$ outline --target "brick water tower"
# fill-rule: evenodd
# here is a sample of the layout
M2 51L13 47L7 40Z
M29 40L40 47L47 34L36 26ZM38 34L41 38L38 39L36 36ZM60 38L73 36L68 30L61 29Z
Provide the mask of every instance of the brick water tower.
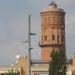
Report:
M65 13L63 9L58 8L56 3L55 2L51 2L48 6L48 8L42 11L41 14L41 39L40 43L41 51L41 60L49 60L52 58L50 56L52 51L55 50L57 50L58 51L63 49L66 53L65 49L66 51L65 46Z

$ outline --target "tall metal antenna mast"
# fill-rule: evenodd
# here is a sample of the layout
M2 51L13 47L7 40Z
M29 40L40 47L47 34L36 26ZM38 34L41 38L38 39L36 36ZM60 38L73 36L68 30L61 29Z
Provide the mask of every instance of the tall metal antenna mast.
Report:
M37 35L35 33L31 33L31 15L29 13L28 19L29 23L27 24L29 24L28 35L28 43L29 47L28 45L29 49L29 75L31 75L31 61L32 63L31 58L31 49L33 49L31 46L31 35Z
M28 37L29 50L29 75L31 75L31 35L30 37L31 30L30 23L31 25L30 20L30 13L28 17L29 24Z

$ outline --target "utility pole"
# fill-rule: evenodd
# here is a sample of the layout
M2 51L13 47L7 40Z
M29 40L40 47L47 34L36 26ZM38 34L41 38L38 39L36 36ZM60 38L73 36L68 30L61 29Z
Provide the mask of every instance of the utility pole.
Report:
M28 39L29 51L29 75L31 75L31 35L30 37L31 30L30 23L31 25L30 20L30 15L28 16L29 26L28 35Z
M28 18L29 23L27 24L29 24L28 33L28 44L29 50L28 48L29 52L29 75L31 75L31 49L33 49L31 46L31 35L37 35L33 33L31 33L31 15L29 15Z

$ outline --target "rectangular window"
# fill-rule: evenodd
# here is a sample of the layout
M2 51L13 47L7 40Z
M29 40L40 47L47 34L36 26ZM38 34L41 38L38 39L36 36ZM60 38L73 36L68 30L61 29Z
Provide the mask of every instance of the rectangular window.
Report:
M47 35L45 35L44 41L47 41Z
M59 35L57 35L57 41L59 44Z
M55 35L53 33L52 38L53 42L55 39Z
M64 35L61 35L61 41L64 41Z

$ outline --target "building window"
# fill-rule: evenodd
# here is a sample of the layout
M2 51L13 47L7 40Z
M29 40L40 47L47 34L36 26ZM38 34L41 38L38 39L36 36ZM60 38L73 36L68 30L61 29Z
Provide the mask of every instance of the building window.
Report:
M37 72L35 72L34 75L37 75Z
M59 35L57 35L57 41L59 44Z
M55 39L55 35L53 33L52 38L53 42Z
M61 41L64 41L64 35L61 35Z
M42 36L42 43L43 41L43 34Z
M44 41L47 41L47 35L45 35Z

